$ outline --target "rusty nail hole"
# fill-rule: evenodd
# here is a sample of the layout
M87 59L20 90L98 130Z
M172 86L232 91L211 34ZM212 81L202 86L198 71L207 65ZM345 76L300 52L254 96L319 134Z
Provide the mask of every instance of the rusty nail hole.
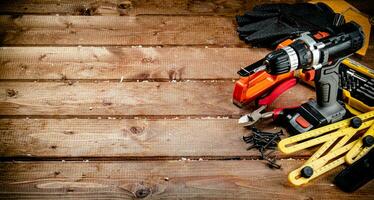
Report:
M56 149L58 147L55 145L53 145L49 148Z
M56 176L57 176L62 172L56 171L55 171L54 174Z
M139 133L143 132L143 128L134 126L130 128L130 131L134 134L141 134Z
M21 64L20 66L21 70L26 70L27 69L27 65Z
M16 96L18 93L19 92L13 89L6 89L7 96L12 97Z
M151 192L150 188L140 188L142 189L138 189L135 193L135 196L138 198L144 198L148 196Z

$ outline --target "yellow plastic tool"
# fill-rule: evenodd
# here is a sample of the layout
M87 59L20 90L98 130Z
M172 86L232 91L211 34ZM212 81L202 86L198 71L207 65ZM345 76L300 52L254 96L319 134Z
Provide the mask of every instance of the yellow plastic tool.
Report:
M281 140L278 145L280 150L285 153L291 153L314 146L319 144L323 144L304 164L304 165L289 173L288 179L291 183L297 186L308 183L308 182L333 169L345 163L347 159L352 159L351 164L355 161L366 154L373 147L363 148L362 138L368 135L374 134L374 111L372 111L358 116L363 122L361 126L357 128L350 127L351 119L349 119L339 122L288 138ZM362 130L369 129L361 138L347 144L354 135ZM351 153L344 156L346 152L351 152ZM305 174L305 171L309 171L309 174ZM326 153L329 148L330 152ZM340 141L336 142L340 137ZM334 143L335 145L331 148Z
M300 167L296 169L289 173L288 180L294 185L299 186L305 184L314 179L335 168L345 163L351 164L358 160L362 157L366 155L374 146L366 147L363 146L363 138L369 135L374 136L374 124L372 124L368 131L360 138L348 144L345 144L356 134L351 132L343 137L330 151L330 152L322 156L331 146L333 144L336 142L337 138L335 138L325 143L310 157L306 163ZM307 170L312 170L313 173L308 177L303 177L302 171L306 169L306 168L310 168ZM343 156L344 152L347 155Z
M345 157L345 161L349 164L351 164L358 160L365 155L373 148L374 148L374 145L369 146L365 146L363 140L366 137L374 137L374 123L365 134L359 139L346 155Z
M311 180L312 180L333 169L345 163L345 156L341 156L348 151L353 147L356 142L357 141L354 141L327 154L311 162L308 162L299 168L289 173L288 180L294 185L299 186L307 183ZM311 175L307 177L303 177L302 172L304 170L308 168L312 171ZM335 159L337 160L332 160Z
M374 111L372 111L356 116L360 118L363 122L361 126L357 129L350 126L352 118L348 119L335 123L319 128L300 134L290 137L284 139L279 142L278 145L279 150L287 154L293 153L298 151L324 143L333 139L341 137L353 132L356 133L356 132L367 128L373 124L374 120Z
M339 138L333 138L325 143L305 162L303 166L289 173L288 180L293 184L297 186L308 183L310 180L314 179L327 172L339 166L345 162L344 158L339 158L333 161L332 160L343 154L351 148L353 143L355 144L357 141L345 146L343 146L356 132L351 132L347 134L332 148L331 147L337 140ZM314 171L311 177L302 177L301 171L306 167L308 167ZM331 152L322 157L322 155L326 153L329 148Z

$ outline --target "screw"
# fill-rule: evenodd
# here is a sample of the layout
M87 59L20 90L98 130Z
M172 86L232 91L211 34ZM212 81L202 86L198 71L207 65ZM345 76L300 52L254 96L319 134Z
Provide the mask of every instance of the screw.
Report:
M253 136L243 136L243 140L247 143L249 143L253 141Z
M261 159L267 161L267 165L272 168L280 169L282 167L278 164L277 164L275 159L271 159L270 160L269 155L275 151L265 154L265 152L270 149L275 150L277 145L277 143L281 138L280 139L280 135L284 134L282 130L278 132L274 133L261 131L254 127L251 128L252 132L252 135L248 136L243 136L243 140L247 143L253 143L246 149L249 150L255 148L259 151L261 155Z
M370 135L368 135L364 137L363 140L363 145L366 147L371 147L374 143L374 137Z
M358 117L353 117L351 120L351 126L354 128L359 128L362 124L362 120Z
M270 144L271 143L278 137L276 136L275 136L262 148L266 149Z
M304 167L301 171L301 176L305 178L309 178L313 175L314 171L313 168L312 168L308 166Z

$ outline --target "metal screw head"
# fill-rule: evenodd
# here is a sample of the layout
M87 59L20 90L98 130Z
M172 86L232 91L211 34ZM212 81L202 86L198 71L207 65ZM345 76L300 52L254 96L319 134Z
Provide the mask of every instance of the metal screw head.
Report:
M351 126L354 128L359 128L362 124L362 120L358 117L353 117L351 120Z
M367 135L369 136L365 136L362 140L364 141L362 141L364 146L367 147L371 147L374 143L374 137L370 135Z
M312 168L308 166L304 167L301 171L301 176L305 178L310 178L313 174L314 173L313 168Z

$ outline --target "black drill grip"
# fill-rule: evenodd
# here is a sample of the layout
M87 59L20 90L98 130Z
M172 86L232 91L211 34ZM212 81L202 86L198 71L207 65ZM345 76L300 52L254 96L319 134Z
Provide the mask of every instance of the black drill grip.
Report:
M337 61L331 65L323 67L317 70L316 69L315 83L317 99L317 104L322 107L327 107L337 103L337 99L339 84L339 66L341 62L341 60Z

